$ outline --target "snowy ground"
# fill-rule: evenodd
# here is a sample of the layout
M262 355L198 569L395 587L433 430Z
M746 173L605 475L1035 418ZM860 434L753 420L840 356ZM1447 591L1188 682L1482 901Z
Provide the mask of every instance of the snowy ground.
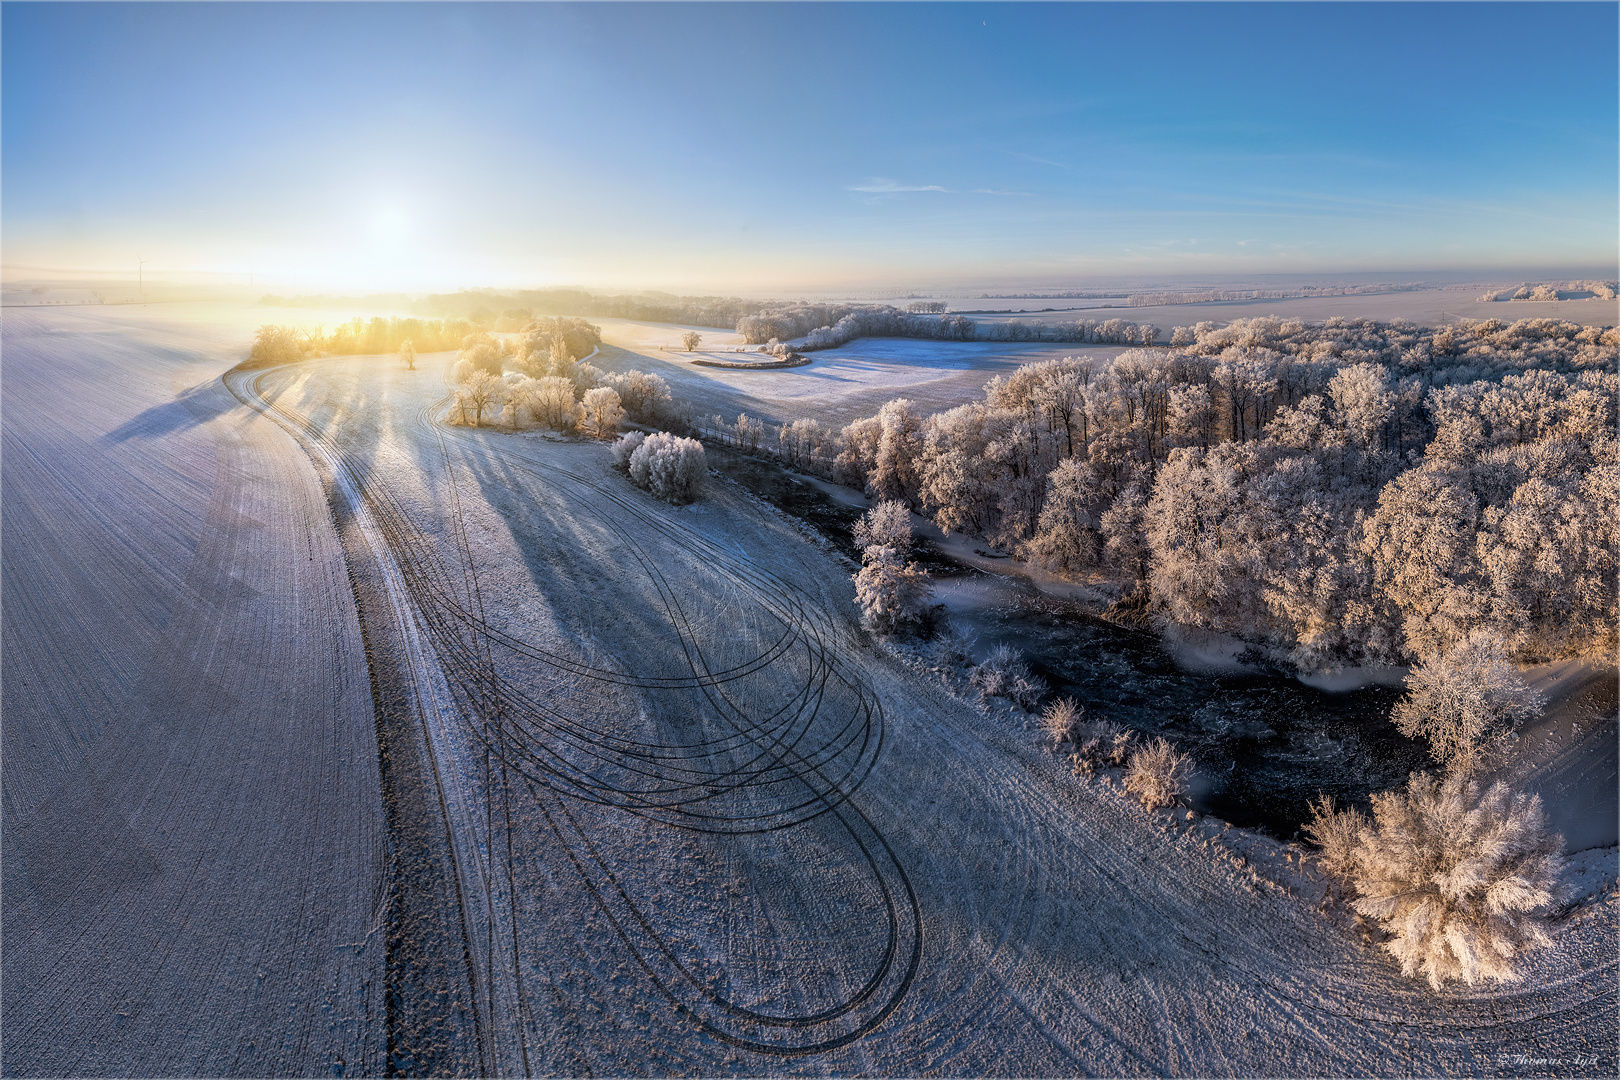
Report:
M787 520L730 484L688 510L660 505L611 471L604 445L439 426L446 357L407 373L388 357L333 360L231 379L248 410L212 379L243 326L144 324L43 311L5 320L5 1072L21 1074L326 1074L380 1071L384 1048L417 1070L590 1074L1035 1075L1606 1074L1616 1069L1616 899L1612 888L1567 914L1521 984L1435 993L1407 979L1348 926L1289 848L1168 813L1144 814L1109 785L1077 778L1023 728L986 718L869 644L853 626L848 571ZM323 517L322 477L335 494L343 546ZM439 922L417 890L444 897L456 917ZM362 629L380 714L369 715Z
M661 346L678 347L682 331L695 328L703 335L703 348L728 348L742 343L741 336L708 329L600 318L605 349L594 363L610 371L638 369L655 373L669 381L676 394L697 404L700 413L725 415L733 422L740 411L778 423L808 417L839 427L859 417L874 415L882 404L897 397L910 398L923 413L941 411L982 397L983 385L996 375L1009 375L1020 366L1041 360L1080 355L1108 357L1124 351L1124 347L992 342L948 342L896 339L862 338L841 347L808 353L809 366L759 371L728 370L691 365L683 353L666 351Z
M1318 323L1333 317L1370 319L1380 321L1405 320L1421 326L1439 326L1465 319L1497 319L1506 323L1529 318L1557 319L1585 325L1612 326L1620 322L1620 306L1616 302L1593 299L1534 302L1482 302L1483 287L1471 285L1377 294L1238 301L1155 306L1102 308L1101 304L1123 305L1121 300L1098 301L1088 308L1085 301L951 301L951 309L1043 307L1080 308L1072 311L970 317L981 322L1018 321L1055 322L1117 318L1159 326L1165 341L1175 326L1193 326L1200 321L1228 322L1235 319L1268 316Z

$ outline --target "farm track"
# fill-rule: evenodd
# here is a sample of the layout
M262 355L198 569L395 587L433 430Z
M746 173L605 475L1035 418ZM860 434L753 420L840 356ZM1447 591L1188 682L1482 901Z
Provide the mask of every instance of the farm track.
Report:
M228 379L236 396L279 422L347 479L338 484L368 516L408 599L424 650L440 668L463 727L440 702L425 725L452 839L460 905L469 927L467 953L483 959L471 990L489 1037L484 1065L497 1071L528 1071L530 1064L513 858L512 782L520 780L586 889L657 991L677 1013L719 1042L778 1057L821 1053L855 1041L881 1024L902 1001L921 963L923 918L915 892L888 842L850 800L875 763L883 743L883 713L874 696L837 660L836 628L790 584L574 472L526 459L520 468L550 486L562 481L576 492L575 505L610 530L651 583L678 643L683 672L645 676L579 661L539 648L488 624L445 431L432 418L442 401L417 410L418 430L430 432L448 472L448 517L456 558L446 562L385 485L316 425L267 397L260 388L268 373ZM875 913L885 942L868 977L818 1008L765 1011L714 991L674 948L636 894L600 853L578 811L581 805L609 808L676 830L724 836L774 833L829 819L860 857L881 901ZM662 741L587 722L515 686L499 669L511 663L546 666L582 685L601 684L647 691L695 690L722 724L722 733ZM624 521L670 544L682 545L759 609L775 634L763 652L716 667L676 587ZM793 665L792 690L765 712L750 706L738 685L785 664ZM483 750L483 793L458 803L444 777ZM491 819L479 841L473 804L481 797ZM515 1038L494 1034L511 1014L519 1017ZM510 857L494 859L502 837Z

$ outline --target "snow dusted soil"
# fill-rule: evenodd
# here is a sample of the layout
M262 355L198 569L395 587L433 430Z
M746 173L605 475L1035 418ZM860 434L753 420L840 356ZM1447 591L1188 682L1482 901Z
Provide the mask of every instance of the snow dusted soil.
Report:
M922 413L942 411L982 397L984 384L997 375L1007 376L1024 364L1075 355L1109 357L1125 351L1124 347L1042 343L964 342L861 338L841 347L807 353L808 366L751 371L693 365L683 352L664 351L663 346L678 347L682 331L695 328L703 335L703 348L723 349L742 344L742 337L716 330L615 319L591 319L602 328L604 346L592 363L608 371L643 370L667 379L677 397L695 404L699 415L723 415L732 423L740 412L778 423L801 418L817 419L836 428L861 417L874 415L885 402L901 396L914 400Z
M1081 310L990 316L972 316L977 322L1054 322L1116 318L1159 326L1165 341L1175 326L1194 326L1199 320L1223 323L1238 319L1268 316L1319 323L1333 317L1386 321L1405 320L1421 326L1438 327L1464 319L1480 320L1497 319L1505 323L1532 318L1556 319L1588 326L1612 326L1620 322L1620 304L1598 299L1505 302L1481 301L1483 286L1467 285L1387 293L1326 297L1304 297L1154 306L1101 308L1101 304L1123 305L1121 300L1097 301L1095 307L1084 307L1086 301L1041 300L951 301L952 308L1000 308L1077 307Z
M1361 938L1292 848L1177 813L1145 814L1108 783L1078 779L1026 729L981 715L856 631L847 568L787 519L724 481L685 510L658 503L611 471L605 445L440 425L447 357L406 373L390 357L329 360L215 381L225 340L244 351L242 326L115 325L54 312L5 321L5 1069L6 1073L324 1075L383 1071L386 1052L407 1072L764 1075L1613 1075L1616 1063L1616 903L1611 870L1585 867L1599 894L1568 912L1520 984L1430 992Z
M383 1069L383 945L377 931L386 881L384 828L370 693L346 572L323 494L306 460L272 424L239 407L217 377L241 352L239 329L165 320L132 308L109 311L6 311L3 324L3 754L3 1071L8 1075L310 1075Z

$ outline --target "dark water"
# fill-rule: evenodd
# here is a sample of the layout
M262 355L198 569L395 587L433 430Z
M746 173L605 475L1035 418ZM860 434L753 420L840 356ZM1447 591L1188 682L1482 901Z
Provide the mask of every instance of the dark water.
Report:
M1181 666L1156 635L1111 624L1079 610L1075 604L1043 596L1020 579L984 574L951 562L924 544L915 557L935 575L952 624L978 634L974 654L982 656L1001 643L1017 649L1058 696L1071 696L1086 706L1088 716L1110 719L1149 736L1164 735L1195 760L1192 805L1232 823L1289 839L1310 815L1307 804L1320 792L1363 806L1369 793L1393 788L1412 770L1431 767L1424 746L1401 736L1388 718L1400 689L1381 686L1334 694L1313 689L1282 673L1225 674L1194 671ZM852 558L857 556L849 531L861 511L838 504L814 487L796 482L775 466L721 450L709 454L712 466L779 508L813 525Z

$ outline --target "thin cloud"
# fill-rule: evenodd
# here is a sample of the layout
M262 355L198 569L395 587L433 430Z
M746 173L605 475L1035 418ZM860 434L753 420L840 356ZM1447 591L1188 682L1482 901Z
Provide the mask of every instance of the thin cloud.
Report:
M1025 160L1058 168L1065 169L1070 168L1067 164L1050 160L1033 155L1016 151L1004 150L1000 150L1002 153Z
M989 189L973 189L972 193L1002 196L1032 197L1032 193L1019 191L1013 191Z
M850 186L847 190L869 193L895 193L928 191L947 192L947 188L936 185L906 185L893 180L882 178L871 178L865 184Z

